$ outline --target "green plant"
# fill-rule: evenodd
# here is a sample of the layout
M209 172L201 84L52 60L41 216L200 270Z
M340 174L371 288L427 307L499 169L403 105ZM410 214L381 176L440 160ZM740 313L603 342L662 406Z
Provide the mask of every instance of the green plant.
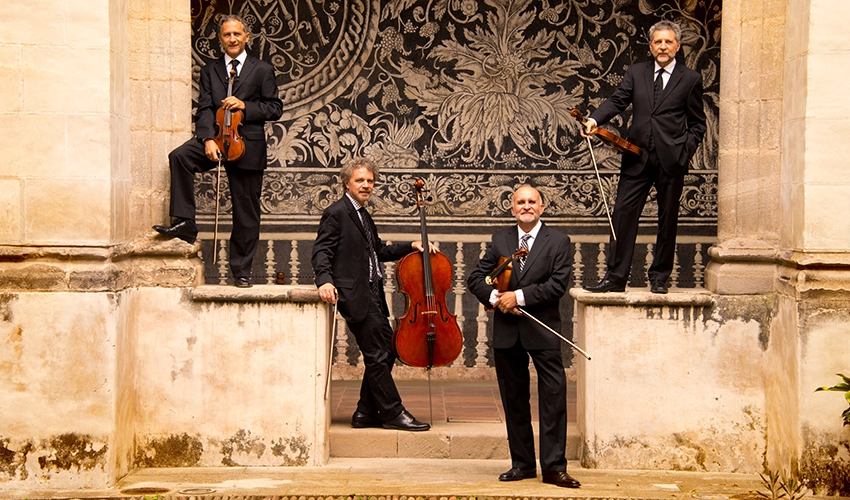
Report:
M844 421L844 425L850 425L850 377L840 373L838 375L843 381L831 387L824 386L816 388L815 392L822 391L827 391L844 392L845 399L848 403L848 408L843 411L842 416Z
M788 479L781 478L779 472L767 471L767 478L764 474L759 474L769 493L757 492L758 495L771 500L778 500L782 499L793 500L799 500L805 496L807 491L803 483L797 481L793 476Z

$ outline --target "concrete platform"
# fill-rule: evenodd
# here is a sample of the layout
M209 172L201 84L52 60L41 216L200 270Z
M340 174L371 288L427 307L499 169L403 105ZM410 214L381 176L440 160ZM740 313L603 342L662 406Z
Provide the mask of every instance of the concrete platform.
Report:
M239 500L358 500L368 498L378 500L455 500L551 498L612 499L658 499L747 500L759 498L754 491L765 491L757 475L681 472L589 470L570 466L569 472L583 484L580 489L565 489L542 483L539 478L507 483L499 482L496 477L510 465L505 460L348 459L333 458L325 467L309 468L247 467L217 468L143 469L133 471L114 488L103 491L4 491L2 497L30 500L72 498L200 499Z

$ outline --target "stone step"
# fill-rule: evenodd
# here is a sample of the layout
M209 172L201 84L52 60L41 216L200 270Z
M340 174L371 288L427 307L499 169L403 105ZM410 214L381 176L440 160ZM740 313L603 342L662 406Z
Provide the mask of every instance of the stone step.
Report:
M505 425L500 422L455 422L435 421L428 432L410 432L371 428L361 429L354 429L347 423L334 421L330 429L330 456L338 458L405 458L428 459L509 459L509 455ZM566 454L568 460L577 460L580 444L580 438L574 424L568 426L567 447ZM537 422L533 422L535 438L539 436Z

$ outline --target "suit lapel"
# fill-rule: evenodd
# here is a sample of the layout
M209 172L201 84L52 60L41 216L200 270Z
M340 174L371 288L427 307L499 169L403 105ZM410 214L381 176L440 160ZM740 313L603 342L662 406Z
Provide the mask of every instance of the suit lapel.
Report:
M660 104L671 94L673 90L680 82L684 73L684 69L681 63L677 62L676 66L675 66L667 83L662 92L659 102L654 103L653 109L657 109Z
M228 79L226 67L223 56L214 63L214 72L217 76L226 90L227 84L227 79Z
M348 211L349 216L355 224L355 225L360 231L364 239L364 240L368 241L364 226L357 212L348 196L344 195L343 194L343 198Z
M650 60L649 62L644 65L644 75L643 80L645 87L645 91L651 101L654 99L654 61ZM653 110L658 103L651 102L653 108Z
M242 82L246 80L255 68L257 60L249 55L246 59L244 66L240 72L235 85L233 89L234 95L241 85Z

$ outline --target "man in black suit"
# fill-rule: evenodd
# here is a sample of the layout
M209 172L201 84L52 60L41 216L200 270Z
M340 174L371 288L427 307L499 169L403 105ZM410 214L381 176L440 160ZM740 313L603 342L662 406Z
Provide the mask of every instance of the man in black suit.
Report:
M633 112L626 139L643 149L641 156L623 153L615 207L612 219L616 241L611 237L606 274L602 281L584 288L592 292L623 292L628 280L638 228L639 219L651 187L656 186L658 206L658 229L652 264L647 272L652 293L667 293L667 282L673 269L680 198L688 165L706 131L701 75L677 62L675 56L680 46L681 30L677 24L661 20L650 28L650 50L654 60L630 66L617 90L591 114L582 133L590 135L597 133L597 124L604 124L631 105Z
M513 195L511 211L518 224L494 235L485 253L467 279L467 287L483 304L494 308L493 344L495 365L506 422L512 468L498 477L502 481L512 481L536 477L534 438L531 420L529 354L538 376L540 464L544 483L577 489L581 484L566 472L567 461L565 457L567 426L566 403L566 379L560 351L560 339L518 311L520 307L556 331L561 331L559 303L567 289L572 266L572 254L569 237L545 225L539 219L545 207L539 193L533 186L520 186ZM484 280L497 267L500 257L511 257L520 248L529 248L527 257L514 260L508 290L500 292Z
M170 215L175 219L171 226L153 226L161 234L193 243L198 235L195 220L194 175L217 167L220 156L225 156L213 139L217 134L216 113L219 108L243 112L243 120L238 132L244 140L245 154L238 160L224 163L230 186L233 215L229 264L237 287L251 287L250 276L253 258L259 242L260 212L260 198L264 170L267 164L264 122L280 119L283 102L279 99L274 70L271 65L247 54L245 47L250 37L241 18L235 15L227 15L219 22L219 40L224 51L223 58L203 67L200 75L198 103L194 137L171 152L169 156L171 175L171 194ZM232 67L237 71L231 97L227 95L228 82Z
M388 321L389 311L383 288L383 277L379 262L397 260L415 250L424 251L421 241L388 245L380 239L375 225L365 207L373 191L378 168L368 159L354 158L342 168L340 177L345 189L345 195L326 209L322 215L312 253L312 263L320 298L327 303L339 303L338 309L355 338L363 356L365 367L357 408L352 417L351 426L357 428L373 427L411 431L427 431L431 425L416 420L404 407L391 374L396 357L393 345L393 331Z

